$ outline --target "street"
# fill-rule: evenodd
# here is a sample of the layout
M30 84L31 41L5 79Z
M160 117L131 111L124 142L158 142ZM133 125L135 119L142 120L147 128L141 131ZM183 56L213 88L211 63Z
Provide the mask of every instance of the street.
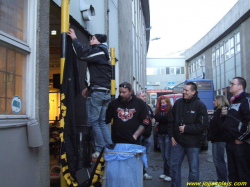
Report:
M171 182L167 182L162 179L159 178L163 171L163 161L160 152L155 152L153 151L153 147L151 145L151 151L149 155L148 162L149 167L147 168L146 169L148 174L154 177L153 178L152 180L145 180L144 178L144 187L169 187L171 186ZM213 144L209 143L209 149L206 151L201 151L200 156L199 154L200 162L200 182L216 181L216 173L214 165L212 161L212 154L211 150ZM183 187L187 186L188 176L188 169L189 171L186 155L182 164L182 187Z

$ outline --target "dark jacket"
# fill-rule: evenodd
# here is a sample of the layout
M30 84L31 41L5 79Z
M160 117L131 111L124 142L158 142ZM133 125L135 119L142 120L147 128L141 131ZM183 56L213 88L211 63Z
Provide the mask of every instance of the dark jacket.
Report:
M247 131L247 126L250 120L249 96L247 93L243 92L240 96L241 97L236 98L233 104L229 107L227 115L224 117L222 117L223 121L222 128L223 132L226 142L234 142L236 138L237 139L242 141L248 139L250 136L249 131Z
M150 137L152 129L152 121L151 121L153 117L153 112L150 106L146 104L147 110L148 110L149 120L149 125L147 125L143 134L142 135L143 137L148 138Z
M140 99L133 95L132 94L132 99L128 102L122 102L120 96L116 99L110 102L108 107L106 111L106 123L110 123L113 118L112 130L112 134L111 132L113 144L114 143L121 143L140 144L140 137L138 137L136 141L133 137L133 134L136 132L140 125L144 126L145 127L149 125L149 119L148 112L146 106L146 104Z
M222 135L223 135L222 127L221 112L221 108L219 109L215 109L215 111L211 119L210 120L210 125L208 131L208 140L214 142L225 142L225 141Z
M201 146L204 141L204 134L203 134L205 129L208 125L208 118L207 109L204 103L198 98L197 94L195 94L191 99L187 100L183 98L176 101L174 105L172 110L173 114L174 122L173 124L168 127L170 127L169 132L170 137L174 137L177 142L183 146L188 147L201 147ZM184 131L184 133L180 133L179 129L179 125L182 125L180 124L184 124L186 125Z
M85 80L88 88L89 87L94 87L92 86L100 87L104 87L108 89L112 88L111 87L111 79L112 67L109 61L109 55L108 50L106 45L102 44L94 45L90 46L90 48L84 48L78 39L73 39L72 41L74 49L76 54L79 59L87 61L88 67L86 74L86 78Z
M167 115L155 114L154 119L155 117L156 122L159 122L158 127L158 133L161 134L168 134L168 131L169 127L168 127L170 123L173 123L173 120L171 108Z

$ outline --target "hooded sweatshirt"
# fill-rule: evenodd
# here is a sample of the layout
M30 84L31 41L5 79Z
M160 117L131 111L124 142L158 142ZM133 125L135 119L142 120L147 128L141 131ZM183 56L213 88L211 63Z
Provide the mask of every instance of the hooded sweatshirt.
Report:
M80 41L76 38L72 40L73 47L77 56L80 60L84 60L87 61L87 65L88 67L87 69L85 81L86 81L87 87L96 87L94 88L103 87L109 90L111 87L111 79L112 67L109 61L109 56L108 49L106 43L99 44L90 46L90 48L86 48L82 47Z

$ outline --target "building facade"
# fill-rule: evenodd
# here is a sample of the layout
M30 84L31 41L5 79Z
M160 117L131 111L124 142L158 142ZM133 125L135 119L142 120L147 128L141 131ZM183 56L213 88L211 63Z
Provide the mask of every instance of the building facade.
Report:
M249 34L250 24L250 2L246 0L239 0L235 5L218 23L215 27L193 46L187 50L184 54L186 61L188 69L188 78L201 78L213 79L214 86L215 92L215 96L220 94L225 95L229 98L231 97L229 90L229 83L233 77L240 76L245 78L248 83L250 79L248 72L250 71L249 66L250 55L249 51L250 49L249 44L250 38ZM249 92L250 91L250 87L248 86L246 91Z
M0 177L0 186L17 187L15 186L45 187L50 186L51 142L50 125L54 125L60 121L60 92L56 75L60 74L61 38L61 10L62 0L11 0L9 1L0 1L0 107ZM89 46L89 36L98 33L108 34L108 47L115 48L116 64L115 68L116 84L116 96L118 93L119 83L126 81L132 83L136 91L146 87L146 57L150 32L145 29L150 27L149 4L148 0L134 0L130 1L116 0L75 0L69 1L70 27L75 29L77 37L84 45ZM78 124L85 124L86 118L81 117L85 110L85 99L78 94L77 101L79 111ZM81 81L81 90L84 86L86 63L78 61L79 74Z
M186 77L186 73L185 60L184 56L178 56L180 57L158 58L147 58L147 85L148 103L153 107L155 107L158 96L166 94L172 93L172 88L177 85L185 81Z

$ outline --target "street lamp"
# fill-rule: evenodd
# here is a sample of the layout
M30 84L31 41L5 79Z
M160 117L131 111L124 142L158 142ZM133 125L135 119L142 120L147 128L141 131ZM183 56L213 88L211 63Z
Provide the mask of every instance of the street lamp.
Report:
M147 42L157 40L161 39L159 38L161 37L156 37L152 39L147 41Z
M145 29L147 31L152 29L152 26L149 27Z

